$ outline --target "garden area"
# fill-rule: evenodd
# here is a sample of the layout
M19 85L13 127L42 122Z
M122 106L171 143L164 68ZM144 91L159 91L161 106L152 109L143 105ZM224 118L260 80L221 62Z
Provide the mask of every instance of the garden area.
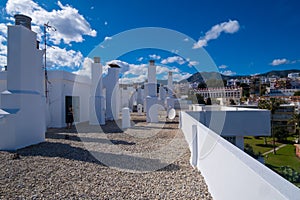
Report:
M245 150L248 154L257 159L260 155L264 157L265 165L279 174L289 181L296 185L296 186L300 187L300 159L296 156L294 143L296 135L286 137L284 140L275 139L275 147L279 149L276 150L276 154L273 153L273 137L245 137L244 140L245 146Z

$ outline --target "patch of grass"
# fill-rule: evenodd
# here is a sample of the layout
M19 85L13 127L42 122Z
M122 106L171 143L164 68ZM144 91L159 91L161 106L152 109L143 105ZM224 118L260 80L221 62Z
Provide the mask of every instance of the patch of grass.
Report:
M264 153L273 149L273 139L271 137L267 137L267 145L265 145L264 137L260 137L258 138L247 136L248 137L244 137L244 143L245 145L248 144L251 146L252 146L254 153L257 154L260 152L260 153ZM281 143L277 143L276 141L276 147L280 145L281 145Z
M266 166L267 166L278 173L278 174L282 174L283 173L281 167L283 166L287 166L291 168L297 172L300 173L300 160L295 154L295 148L292 144L288 144L288 145L278 150L276 154L271 154L273 153L268 154L268 156L265 156L265 160ZM297 182L293 182L296 186L300 188L300 181L299 178Z
M265 165L279 174L282 173L282 166L287 166L291 168L297 172L300 173L300 160L295 154L295 147L293 146L293 142L295 138L295 136L289 136L285 142L286 146L281 148L277 151L276 150L276 154L271 153L264 157L265 161ZM267 145L265 145L264 138L265 137L250 137L248 136L244 138L245 147L247 143L251 146L255 154L258 154L258 152L264 153L273 149L273 138L271 137L267 137ZM298 181L299 182L293 183L298 187L300 187L300 182ZM279 146L284 143L276 142L276 146Z
M288 145L280 149L275 153L277 154L270 153L265 159L266 164L273 166L273 169L277 171L278 171L281 166L288 166L300 173L300 159L296 157L295 152L295 148L293 145L289 144Z

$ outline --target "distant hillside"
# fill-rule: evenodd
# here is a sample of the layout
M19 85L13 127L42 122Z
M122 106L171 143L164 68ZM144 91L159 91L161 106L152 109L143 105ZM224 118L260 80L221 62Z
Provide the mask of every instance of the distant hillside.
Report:
M180 81L183 82L202 82L205 80L214 79L218 79L222 78L224 80L234 79L237 78L237 79L244 78L248 78L252 76L250 75L240 75L230 76L222 75L221 73L217 72L197 72L185 80ZM287 77L289 73L300 73L300 70L296 69L294 69L290 70L272 71L257 75L258 76L270 77L274 76L278 76L282 78L285 77Z
M300 70L296 69L291 69L293 70L289 70L275 71L276 70L265 73L261 74L261 76L271 77L272 76L279 76L280 78L287 77L289 73L300 73Z
M203 80L216 79L221 79L226 80L231 78L230 76L226 76L221 74L218 72L198 72L194 74L185 80L181 81L184 82L186 81L191 82L202 82Z

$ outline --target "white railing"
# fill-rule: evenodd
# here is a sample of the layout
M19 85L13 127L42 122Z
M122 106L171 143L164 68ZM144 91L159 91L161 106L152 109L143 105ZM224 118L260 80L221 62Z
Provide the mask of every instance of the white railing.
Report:
M279 199L300 199L300 190L295 186L245 153L227 141L192 117L186 112L182 111L180 114L180 127L182 130L189 145L189 148L191 152L191 164L199 170L204 177L212 197L217 200L222 200L247 199L251 200L258 199L270 200Z

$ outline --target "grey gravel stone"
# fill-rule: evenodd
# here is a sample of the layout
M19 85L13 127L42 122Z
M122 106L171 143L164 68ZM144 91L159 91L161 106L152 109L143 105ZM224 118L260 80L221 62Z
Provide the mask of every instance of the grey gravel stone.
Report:
M21 149L13 153L4 151L0 151L0 199L212 199L205 182L199 171L191 167L189 163L190 152L184 140L182 132L178 129L178 123L163 123L161 128L154 127L149 128L147 124L143 121L145 116L133 116L134 128L122 130L113 123L109 123L103 127L100 133L99 128L82 123L72 130L60 129L49 129L46 134L46 141L40 144ZM91 151L104 151L99 155L118 155L119 160L114 160L117 164L110 166L102 162L102 158L98 160ZM133 163L137 160L144 162L144 166L134 168L130 166L120 167L121 158L126 163L130 158ZM166 164L161 168L153 171L146 165L153 165L154 160ZM176 158L168 163L168 154L174 154ZM114 151L113 146L123 151L107 154ZM18 159L13 159L15 154L19 155ZM147 131L152 131L146 138ZM124 152L131 153L124 157ZM143 172L143 167L147 169ZM156 132L152 132L156 128Z

